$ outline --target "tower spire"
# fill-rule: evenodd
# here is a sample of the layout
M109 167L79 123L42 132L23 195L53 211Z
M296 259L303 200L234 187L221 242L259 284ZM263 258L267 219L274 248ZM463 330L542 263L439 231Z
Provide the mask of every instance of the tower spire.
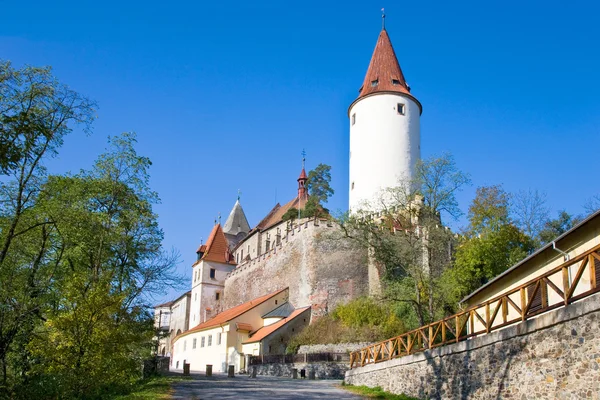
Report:
M308 197L306 187L307 175L305 171L305 159L306 153L304 149L303 149L301 155L302 153L302 168L301 173L298 179L297 178L298 184L298 197L300 200L305 199Z

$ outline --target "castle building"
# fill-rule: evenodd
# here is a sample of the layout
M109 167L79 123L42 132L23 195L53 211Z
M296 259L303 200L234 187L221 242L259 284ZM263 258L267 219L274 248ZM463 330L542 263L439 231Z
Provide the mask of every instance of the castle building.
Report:
M295 197L283 205L278 203L251 229L238 197L224 225L215 222L206 244L201 244L197 250L197 260L192 266L191 292L184 302L175 302L180 306L186 303L189 327L158 343L159 353L171 355L171 368L182 369L184 364L190 364L191 370L202 371L207 364L218 366L215 372L224 371L227 365L235 365L237 370L244 370L249 355L283 354L290 337L316 318L357 297L372 293L372 281L380 276L371 268L366 252L343 238L333 241L323 239L339 231L339 227L327 219L299 218L308 201L307 178L303 160ZM400 178L411 178L420 155L419 119L422 105L410 92L395 55L387 31L382 29L359 96L350 106L350 208L355 211L365 202L373 202L382 189L397 186ZM175 316L170 302L156 307L157 327L165 331L174 332L163 315Z
M349 190L349 207L352 212L362 208L378 210L378 202L384 189L398 186L400 181L410 181L414 176L415 165L420 160L420 116L422 112L421 103L412 95L399 64L387 31L383 28L380 34L357 99L353 101L348 110L350 121Z

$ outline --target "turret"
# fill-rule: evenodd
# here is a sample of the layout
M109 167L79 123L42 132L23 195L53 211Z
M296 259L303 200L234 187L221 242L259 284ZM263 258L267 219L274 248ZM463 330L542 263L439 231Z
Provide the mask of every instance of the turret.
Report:
M412 95L401 69L385 26L381 31L363 83L359 90L359 96L349 107L350 128L349 205L351 211L365 208L365 204L369 203L369 209L374 211L378 209L377 201L381 196L384 189L399 186L400 182L411 180L414 176L415 165L420 158L420 118L422 107L419 101Z

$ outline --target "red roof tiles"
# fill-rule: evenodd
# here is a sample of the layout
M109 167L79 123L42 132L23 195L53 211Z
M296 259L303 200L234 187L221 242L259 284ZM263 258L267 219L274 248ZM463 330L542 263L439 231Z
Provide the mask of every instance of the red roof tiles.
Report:
M306 311L310 309L310 306L294 310L294 312L287 317L273 324L265 326L256 331L249 339L242 343L249 343L258 342L274 332Z
M394 92L404 94L415 100L417 104L421 107L420 103L410 94L410 90L406 82L396 56L390 39L386 30L384 28L380 33L378 40L369 65L363 84L359 90L359 95L357 100L368 95L380 92Z
M203 252L201 260L212 261L222 263L226 263L235 264L232 254L230 252L227 240L223 232L221 225L217 223L211 232L206 244L199 247L198 252Z
M182 335L187 335L187 334L219 326L228 322L235 318L236 318L253 308L261 304L288 289L286 288L275 292L268 294L224 311L212 318L183 333Z

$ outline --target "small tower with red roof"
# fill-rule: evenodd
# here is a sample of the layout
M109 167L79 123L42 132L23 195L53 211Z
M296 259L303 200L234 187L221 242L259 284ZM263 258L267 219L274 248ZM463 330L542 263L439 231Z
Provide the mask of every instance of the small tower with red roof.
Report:
M377 200L384 189L398 186L401 180L413 179L415 166L420 157L420 116L422 112L421 103L412 95L399 64L390 39L384 25L383 26L357 99L350 105L348 113L350 120L349 206L351 211L367 208L376 209Z

